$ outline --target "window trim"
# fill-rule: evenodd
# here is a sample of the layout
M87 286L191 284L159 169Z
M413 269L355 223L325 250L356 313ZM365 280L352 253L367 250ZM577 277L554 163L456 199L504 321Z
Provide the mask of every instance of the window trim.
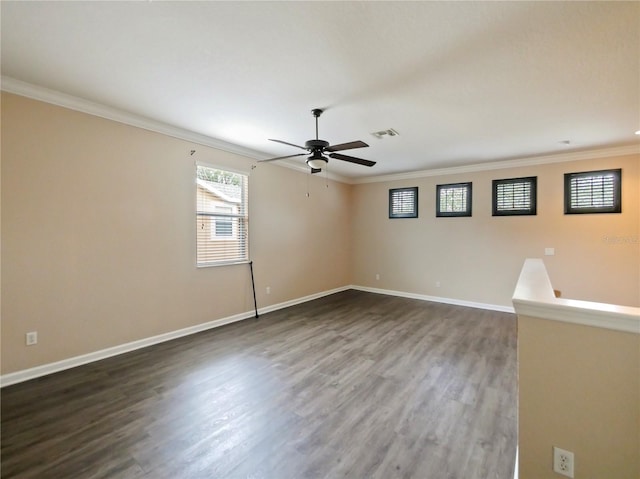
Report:
M418 187L405 187L401 188L397 188L389 189L389 219L408 218L418 218ZM395 213L393 210L393 197L396 192L412 192L414 199L414 209L412 212L404 213Z
M436 217L472 217L472 182L458 182L460 183L440 184L436 186ZM459 188L461 187L466 188L467 192L465 211L445 212L441 211L440 196L440 190L447 188Z
M249 190L250 176L248 172L231 168L198 161L194 165L194 184L196 201L195 208L196 228L199 222L198 218L201 216L208 216L212 218L223 217L244 222L245 226L244 240L240 239L241 232L234 228L234 233L233 240L240 241L244 241L244 249L245 253L244 258L235 258L227 260L222 260L206 262L198 262L198 242L197 231L195 237L195 264L197 268L206 268L250 263L249 218ZM198 167L203 167L222 171L243 176L245 179L241 194L242 202L244 202L244 213L236 213L232 214L220 213L220 214L205 212L204 215L198 210L197 195L198 188L197 181L198 177L197 172ZM223 237L218 240L225 240Z
M525 177L501 179L492 180L492 216L518 216L537 215L537 176L533 176L529 177ZM498 187L502 184L514 184L516 183L529 183L530 187L530 204L529 208L505 210L498 210Z
M564 214L592 214L615 213L621 213L622 197L621 193L622 185L621 177L622 173L622 169L611 169L588 171L569 173L564 173ZM571 201L572 193L571 182L573 178L595 176L599 176L604 174L611 174L614 176L613 187L613 205L600 207L596 206L586 207L576 207L572 206Z

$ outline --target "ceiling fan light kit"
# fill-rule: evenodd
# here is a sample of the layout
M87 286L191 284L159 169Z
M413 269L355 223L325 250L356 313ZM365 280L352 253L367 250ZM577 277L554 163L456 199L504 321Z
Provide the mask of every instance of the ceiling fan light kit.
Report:
M307 165L313 169L321 169L327 166L328 161L326 157L319 152L315 151L306 161Z
M361 141L354 141L331 146L327 141L319 139L318 132L318 119L324 111L321 109L313 109L311 112L315 118L316 138L306 141L304 147L302 146L276 139L270 139L268 140L305 150L310 154L306 161L307 165L311 168L311 173L317 173L327 166L328 162L328 157L361 165L370 167L376 164L376 162L338 153L335 152L351 149L368 147L369 145ZM299 153L297 154L282 156L259 161L266 162L306 155L308 153ZM325 152L330 153L325 156Z

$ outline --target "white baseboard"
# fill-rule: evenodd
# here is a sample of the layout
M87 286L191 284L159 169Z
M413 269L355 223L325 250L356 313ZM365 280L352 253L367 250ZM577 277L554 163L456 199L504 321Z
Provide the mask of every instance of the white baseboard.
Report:
M146 347L218 327L235 322L254 317L255 311L250 311L214 320L204 323L131 342L51 363L46 364L0 376L0 388L44 376ZM350 289L388 295L490 310L513 313L514 309L510 307L446 298L353 285L349 285L302 297L257 309L259 314L264 314L296 305Z
M374 288L363 286L351 285L351 289L381 294L421 300L448 304L468 307L495 311L511 313L515 313L513 306L507 306L475 302L450 298L438 297L413 293Z
M146 347L218 327L235 322L255 317L255 311L250 311L214 320L204 323L131 342L70 358L7 374L0 376L0 388L58 372ZM282 309L343 291L351 289L350 285L314 294L257 309L259 315Z
M341 287L330 290L328 290L292 300L284 302L258 309L259 314L265 314L274 311L278 310L324 297L330 295L348 290L354 288L350 285ZM254 316L253 311L250 315Z

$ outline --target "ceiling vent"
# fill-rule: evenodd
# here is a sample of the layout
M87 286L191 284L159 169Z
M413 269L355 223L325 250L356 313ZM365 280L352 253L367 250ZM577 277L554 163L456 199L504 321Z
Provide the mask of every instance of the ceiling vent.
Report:
M391 128L392 129L383 130L371 133L372 135L378 139L382 139L385 136L391 136L389 137L397 136L399 135L397 131Z

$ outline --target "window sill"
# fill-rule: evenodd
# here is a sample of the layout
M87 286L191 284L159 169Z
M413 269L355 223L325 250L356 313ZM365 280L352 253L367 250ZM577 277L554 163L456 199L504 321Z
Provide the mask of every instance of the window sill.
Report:
M219 262L213 263L207 263L197 264L196 266L198 269L205 268L215 267L226 266L238 265L247 264L251 262L250 260L242 260L238 261Z

